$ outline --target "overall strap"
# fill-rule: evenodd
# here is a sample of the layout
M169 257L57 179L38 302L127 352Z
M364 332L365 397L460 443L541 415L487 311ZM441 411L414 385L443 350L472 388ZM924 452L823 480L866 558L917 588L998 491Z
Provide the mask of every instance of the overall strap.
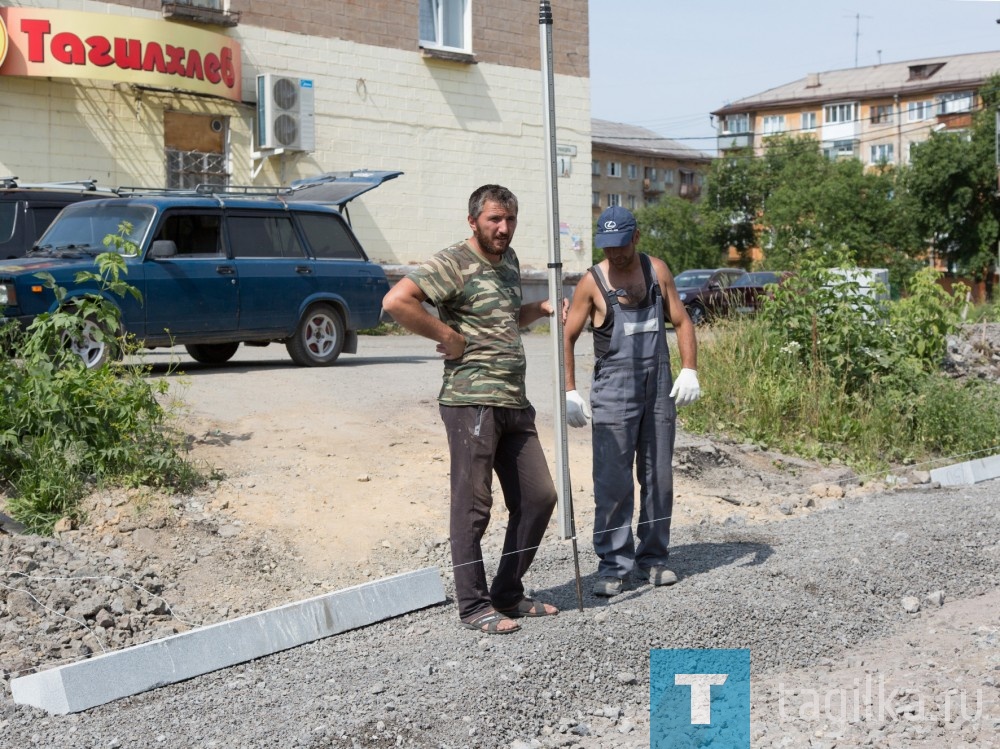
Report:
M598 264L588 268L594 278L606 300L607 304L611 305L618 306L619 302L617 294L611 289L605 275Z

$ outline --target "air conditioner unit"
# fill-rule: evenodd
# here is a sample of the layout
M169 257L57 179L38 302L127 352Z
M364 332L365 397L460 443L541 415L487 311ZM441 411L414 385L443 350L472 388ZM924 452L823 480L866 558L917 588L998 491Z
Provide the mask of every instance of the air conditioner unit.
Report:
M261 149L280 149L306 151L313 151L315 147L314 100L313 80L302 79L271 74L257 75L258 109L258 144Z

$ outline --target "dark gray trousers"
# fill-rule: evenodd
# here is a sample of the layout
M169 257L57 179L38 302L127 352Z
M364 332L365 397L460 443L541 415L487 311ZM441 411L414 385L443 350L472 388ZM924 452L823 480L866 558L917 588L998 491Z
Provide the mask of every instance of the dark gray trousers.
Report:
M450 535L459 617L468 620L493 606L508 607L520 601L524 593L522 578L532 562L557 501L556 492L535 426L535 408L518 409L484 406L442 406L439 410L447 432L451 462L451 494ZM493 502L492 479L495 470L509 515L503 550L492 585L488 587L481 549L481 541L489 522Z

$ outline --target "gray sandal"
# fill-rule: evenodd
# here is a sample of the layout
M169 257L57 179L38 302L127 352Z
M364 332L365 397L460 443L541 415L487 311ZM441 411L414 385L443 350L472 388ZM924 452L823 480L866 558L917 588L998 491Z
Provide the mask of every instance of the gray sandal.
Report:
M509 634L520 630L520 625L506 629L499 629L499 623L506 621L513 621L512 619L496 611L489 611L475 617L468 621L461 621L462 626L466 628L478 631L485 634Z

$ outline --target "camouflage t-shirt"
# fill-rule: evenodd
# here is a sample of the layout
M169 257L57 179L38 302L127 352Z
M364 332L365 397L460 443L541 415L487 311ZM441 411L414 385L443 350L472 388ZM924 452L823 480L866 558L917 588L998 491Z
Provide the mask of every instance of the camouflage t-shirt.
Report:
M525 391L525 357L518 322L522 302L519 263L513 250L508 248L499 264L493 265L478 255L465 240L440 252L408 276L437 308L440 319L451 328L465 337L467 346L460 360L445 360L443 384L438 399L443 405L483 405L518 408L529 407Z

